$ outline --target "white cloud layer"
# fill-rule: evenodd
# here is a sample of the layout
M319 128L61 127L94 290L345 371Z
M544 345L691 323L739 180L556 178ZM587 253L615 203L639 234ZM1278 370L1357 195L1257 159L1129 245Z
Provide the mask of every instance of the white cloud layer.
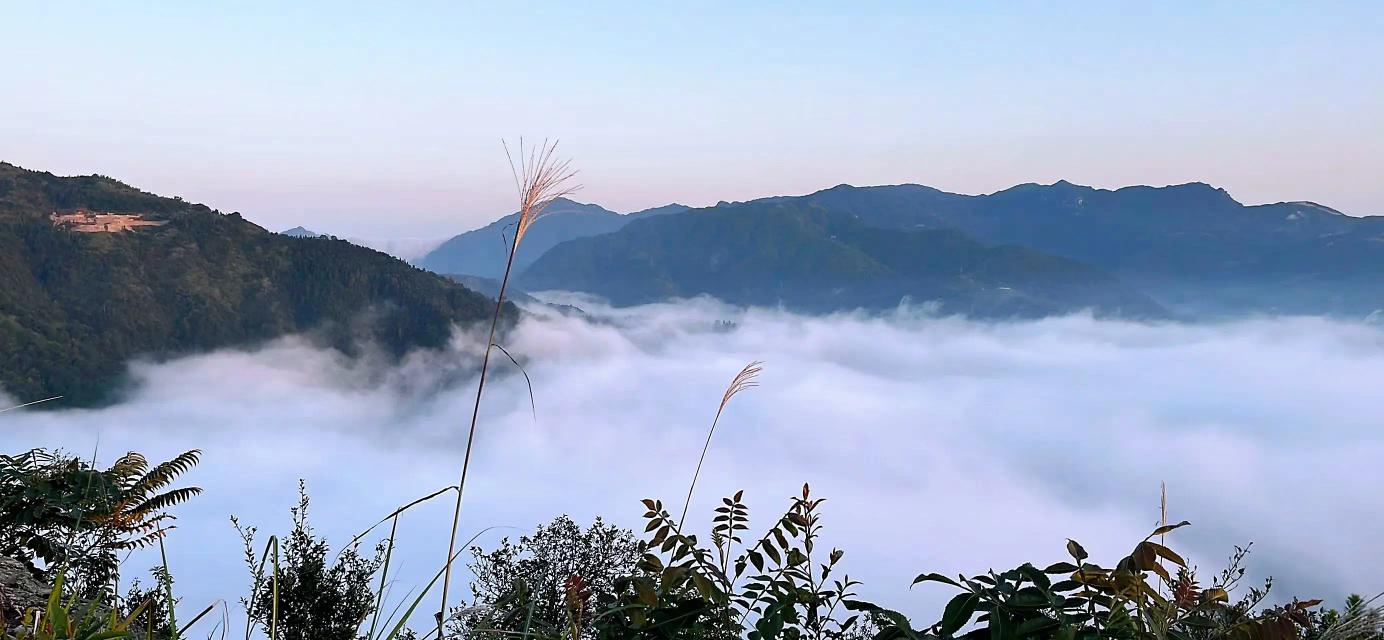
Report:
M845 565L865 596L933 622L948 591L907 585L919 572L967 573L1061 560L1064 538L1078 538L1098 560L1112 563L1157 523L1159 482L1168 485L1170 518L1194 523L1168 540L1211 574L1235 545L1253 542L1252 572L1274 575L1282 596L1332 597L1384 588L1376 535L1384 526L1384 333L1377 328L1313 318L1262 319L1212 325L1147 325L1071 317L1013 324L940 319L902 312L886 318L846 315L812 318L771 311L740 312L699 300L600 313L608 323L551 316L524 321L505 346L527 363L537 400L535 421L522 375L497 375L486 392L462 519L463 538L491 525L529 528L564 512L586 523L596 516L642 531L640 497L680 504L717 403L731 377L750 360L766 361L760 386L734 398L714 437L692 510L705 524L718 497L745 488L754 531L771 520L806 481L825 502L826 543L846 550ZM122 405L102 409L0 414L0 450L58 446L108 459L131 448L161 459L192 447L205 449L204 463L185 478L207 492L178 511L180 529L169 538L170 561L187 608L243 595L246 582L230 514L267 532L284 533L298 478L306 478L318 531L341 543L399 505L456 481L473 399L472 383L457 382L457 364L475 344L459 337L454 352L417 356L388 371L351 363L288 339L254 352L229 351L134 368L143 389ZM452 506L435 500L402 520L400 594L440 568ZM129 570L142 571L154 558L132 558ZM719 319L737 322L734 331L713 330ZM514 372L502 358L497 371Z

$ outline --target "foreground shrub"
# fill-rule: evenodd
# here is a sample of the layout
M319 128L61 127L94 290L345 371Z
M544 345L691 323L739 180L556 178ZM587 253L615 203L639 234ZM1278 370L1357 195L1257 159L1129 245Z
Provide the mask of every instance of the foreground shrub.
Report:
M152 467L141 454L129 452L104 471L81 459L58 451L35 449L16 456L0 456L0 554L27 562L32 569L40 561L48 568L63 566L69 591L90 597L114 581L118 568L117 553L155 544L172 526L166 510L197 495L202 489L194 487L167 489L177 477L199 463L200 451L194 450Z
M505 537L497 549L488 553L477 547L472 547L473 562L468 566L475 576L471 584L473 607L454 610L449 631L457 635L474 635L477 629L518 633L527 628L560 629L567 623L569 610L590 610L592 594L613 592L616 582L634 569L645 548L630 531L606 525L598 518L584 531L565 514L545 526L539 525L533 534L521 536L515 544ZM525 612L524 621L495 618L490 615L501 602L512 609L521 609ZM522 591L515 591L515 584L524 584Z
M370 581L383 564L383 547L372 557L361 556L358 543L346 546L332 562L328 560L330 549L326 539L317 537L308 521L309 500L304 485L300 481L298 505L291 508L293 528L283 544L282 560L276 554L268 575L262 563L255 562L254 537L257 529L250 527L243 528L232 518L243 540L252 580L251 596L242 600L250 619L282 640L354 640L363 621L374 611L376 597Z
M1295 601L1281 606L1263 606L1272 583L1249 589L1237 600L1230 599L1243 577L1247 549L1237 548L1226 568L1201 587L1196 572L1177 552L1157 541L1189 523L1159 527L1110 567L1092 562L1078 542L1068 541L1070 560L1038 568L1030 562L1012 570L952 578L936 573L921 574L914 583L939 582L959 589L932 625L918 627L904 614L854 597L855 581L840 572L843 551L818 549L822 502L806 486L761 537L745 542L749 512L739 492L716 509L709 545L685 533L659 501L646 500L646 551L632 572L613 581L610 589L593 589L579 573L569 577L568 592L584 588L577 598L568 597L561 620L534 617L534 587L514 571L514 582L487 613L494 626L472 626L468 635L552 638L748 638L752 640L900 640L1027 640L1032 639L1223 640L1345 640L1377 637L1383 615L1357 601L1347 614L1313 612L1319 601Z

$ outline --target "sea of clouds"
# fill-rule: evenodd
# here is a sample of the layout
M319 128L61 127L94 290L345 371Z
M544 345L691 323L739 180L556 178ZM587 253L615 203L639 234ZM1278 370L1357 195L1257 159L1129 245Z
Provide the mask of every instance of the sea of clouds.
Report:
M598 322L538 310L507 337L505 347L524 363L533 385L534 407L524 377L501 355L485 393L462 516L461 535L487 547L564 513L585 524L597 516L642 532L640 498L661 498L678 512L718 402L731 378L752 359L765 361L761 385L732 399L711 444L691 510L703 532L720 497L744 488L754 533L777 517L806 481L824 502L824 546L838 546L862 596L934 622L948 589L908 585L918 572L970 573L1062 560L1065 539L1076 538L1102 563L1112 564L1158 523L1160 483L1167 483L1169 519L1193 522L1167 539L1210 578L1236 546L1252 543L1251 578L1273 575L1280 598L1345 596L1384 589L1377 535L1384 525L1384 330L1319 318L1265 318L1201 325L1128 323L1080 315L1019 323L982 323L906 310L883 316L806 317L772 310L736 310L706 299L618 310L577 299ZM220 598L234 604L248 583L231 514L267 533L286 533L300 478L312 497L311 522L332 541L340 544L404 503L457 481L475 393L468 367L479 350L471 333L459 333L451 351L416 355L385 370L286 338L255 351L227 351L132 367L140 388L125 403L102 409L0 413L0 451L56 446L108 460L129 449L161 460L193 447L205 451L202 464L183 478L206 493L180 508L167 550L184 608L196 610ZM427 582L442 563L453 505L442 498L408 511L401 521L394 600ZM145 553L129 559L127 573L140 573L157 559Z

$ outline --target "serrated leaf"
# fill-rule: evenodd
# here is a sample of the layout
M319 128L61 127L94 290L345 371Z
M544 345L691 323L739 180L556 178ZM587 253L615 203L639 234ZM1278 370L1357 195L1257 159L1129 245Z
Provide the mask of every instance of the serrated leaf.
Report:
M1023 575L1027 579L1041 589L1046 590L1051 587L1051 581L1044 572L1040 572L1030 564L1025 564L1018 569Z
M946 606L940 623L940 632L943 637L950 637L969 622L976 609L979 599L975 594L969 592L960 594L951 599Z
M1047 607L1050 603L1046 594L1038 588L1033 586L1029 586L1017 591L1009 601L1008 605L1013 607L1030 609Z
M1016 625L1012 619L1000 612L995 612L992 616L989 626L991 640L1013 640L1016 636Z
M1024 621L1016 627L1016 635L1021 638L1040 634L1055 628L1059 625L1059 621L1045 617L1036 617Z

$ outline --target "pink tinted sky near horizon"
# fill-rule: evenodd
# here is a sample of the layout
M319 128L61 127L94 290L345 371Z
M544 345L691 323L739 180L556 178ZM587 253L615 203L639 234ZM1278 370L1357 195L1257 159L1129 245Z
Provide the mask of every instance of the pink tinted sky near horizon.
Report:
M415 2L343 8L331 2L239 3L233 8L145 0L123 5L70 1L7 3L0 11L0 56L25 62L0 70L4 86L21 88L0 101L0 160L61 174L106 174L157 193L236 211L273 230L301 225L346 237L446 236L480 226L513 209L514 197L499 138L553 136L581 170L582 199L622 213L675 202L691 205L804 193L840 184L919 183L961 193L989 193L1020 183L1065 180L1105 188L1207 181L1247 204L1310 199L1357 216L1384 212L1384 42L1384 4L1351 2L1207 4L1181 0L1144 6L1095 2L941 5L873 3L709 3L677 8L601 0L581 6Z

